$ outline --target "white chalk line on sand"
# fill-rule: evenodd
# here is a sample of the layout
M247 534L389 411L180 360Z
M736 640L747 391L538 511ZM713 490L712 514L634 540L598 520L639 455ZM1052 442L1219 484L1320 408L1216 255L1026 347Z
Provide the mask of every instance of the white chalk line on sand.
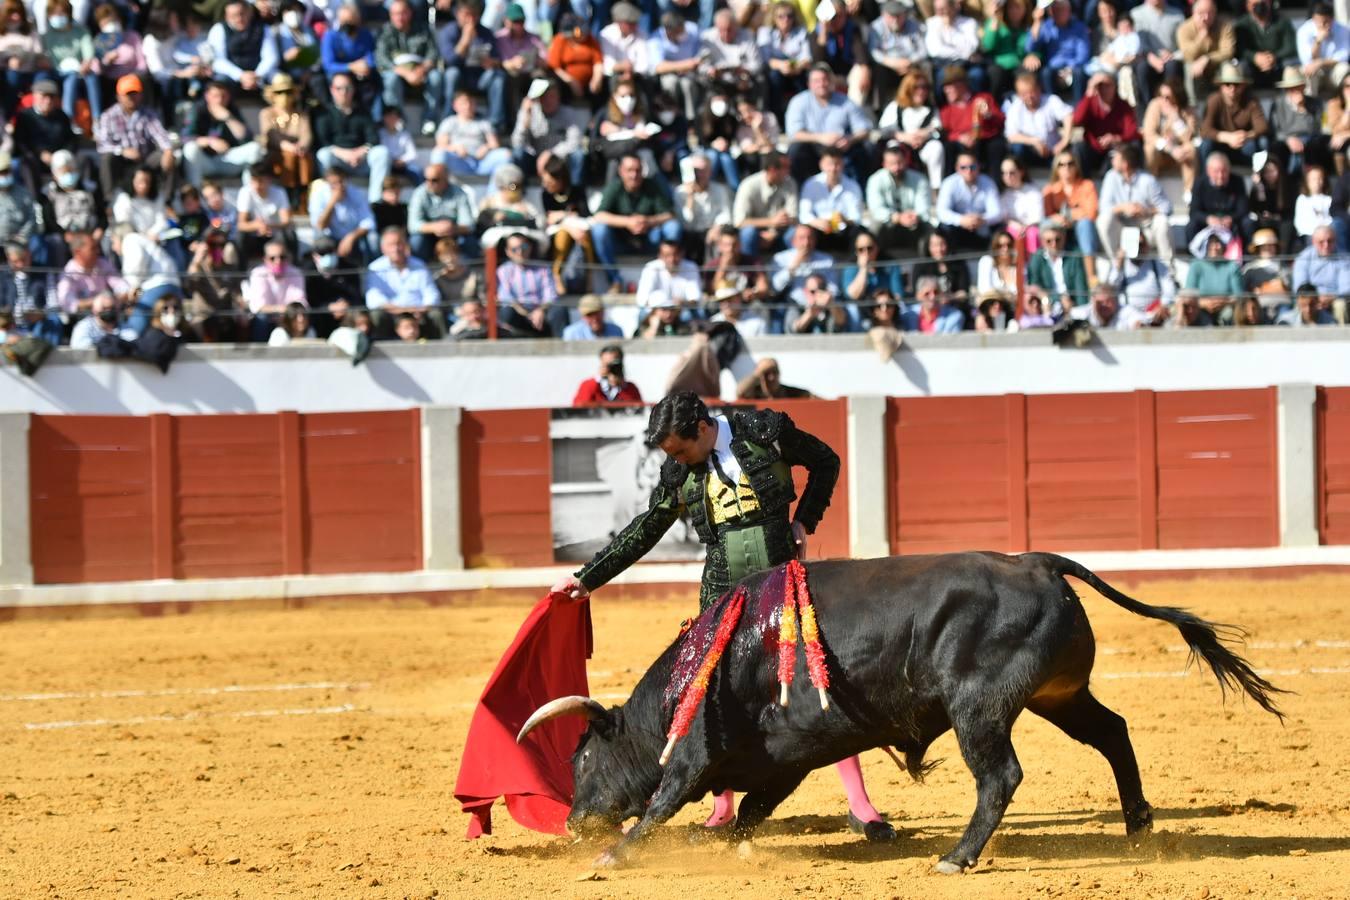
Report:
M217 717L225 717L237 719L291 716L329 715L357 712L357 708L349 703L338 706L238 711L231 713L204 713L194 712L133 717L118 719L65 720L23 723L24 730L50 730L85 727L121 727L153 723L176 722L186 722Z
M228 685L216 687L106 690L101 691L36 693L11 695L0 695L0 702L34 702L79 699L107 699L199 695L225 695L232 694L321 690L362 690L370 687L370 682L321 682L286 683L265 685Z

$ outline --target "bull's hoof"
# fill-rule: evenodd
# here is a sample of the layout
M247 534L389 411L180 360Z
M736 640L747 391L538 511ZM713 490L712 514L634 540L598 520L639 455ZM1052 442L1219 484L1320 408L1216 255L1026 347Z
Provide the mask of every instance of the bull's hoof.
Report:
M1153 829L1153 808L1146 803L1141 804L1126 815L1126 832L1128 837L1132 839L1143 839L1148 837Z
M714 843L727 843L739 837L741 833L736 830L737 820L733 819L720 825L711 826L705 825L692 827L688 834L689 843L696 845Z
M940 860L934 867L934 871L940 874L947 875L956 875L965 873L965 867L958 863L946 860Z
M863 822L850 811L848 815L848 824L851 832L865 836L866 840L870 842L884 843L896 840L897 834L893 826L884 821Z

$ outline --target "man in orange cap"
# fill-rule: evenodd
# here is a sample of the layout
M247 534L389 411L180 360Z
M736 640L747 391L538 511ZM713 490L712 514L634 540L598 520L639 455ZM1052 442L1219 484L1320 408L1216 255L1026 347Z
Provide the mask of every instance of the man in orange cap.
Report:
M95 127L95 141L99 157L101 183L105 196L112 197L136 169L142 166L156 167L162 170L164 176L160 180L160 200L166 199L173 189L175 162L173 142L156 114L141 107L143 88L140 78L133 73L121 77L116 83L117 103L100 115Z

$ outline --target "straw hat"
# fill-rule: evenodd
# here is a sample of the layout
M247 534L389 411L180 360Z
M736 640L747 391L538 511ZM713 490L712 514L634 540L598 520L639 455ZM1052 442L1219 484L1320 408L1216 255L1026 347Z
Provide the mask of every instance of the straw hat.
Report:
M1228 84L1245 85L1250 83L1248 79L1242 74L1241 70L1237 64L1230 62L1222 65L1217 76L1214 81L1215 84L1220 85Z
M1300 88L1306 87L1307 81L1298 66L1286 66L1283 71L1281 80L1274 85L1277 89Z
M270 97L276 94L290 93L297 90L297 85L291 75L283 72L274 76L270 84L265 87L263 92L266 97Z
M1253 252L1257 251L1259 247L1267 245L1274 245L1278 247L1279 241L1276 230L1268 228L1263 228L1256 231L1252 238L1249 249Z

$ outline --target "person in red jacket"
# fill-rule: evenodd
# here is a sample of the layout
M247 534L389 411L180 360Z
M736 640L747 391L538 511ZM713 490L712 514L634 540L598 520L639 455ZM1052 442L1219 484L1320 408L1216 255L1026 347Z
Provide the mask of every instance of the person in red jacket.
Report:
M574 397L572 405L576 407L633 403L642 403L642 398L638 387L624 378L623 349L617 345L606 345L599 353L600 365L598 376L582 381Z
M997 101L987 92L973 93L969 85L966 69L958 64L951 64L944 69L942 75L942 88L946 102L940 113L943 136L947 146L946 157L950 164L963 152L974 154L985 171L996 171L1007 152L1007 143L1004 134L1005 117Z
M1073 146L1073 152L1078 162L1080 171L1087 179L1097 179L1111 150L1125 143L1139 142L1141 138L1136 115L1133 107L1118 96L1115 81L1108 75L1096 74L1089 82L1084 96L1075 107L1072 124L1083 129L1084 139Z

